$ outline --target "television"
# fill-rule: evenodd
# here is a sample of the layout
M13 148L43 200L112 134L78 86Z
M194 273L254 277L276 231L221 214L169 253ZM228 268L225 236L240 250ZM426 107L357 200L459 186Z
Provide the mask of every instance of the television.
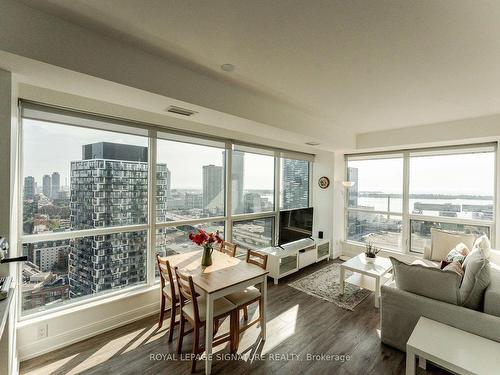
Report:
M280 246L284 244L306 238L312 237L313 221L313 207L296 209L280 211L279 235L278 242Z

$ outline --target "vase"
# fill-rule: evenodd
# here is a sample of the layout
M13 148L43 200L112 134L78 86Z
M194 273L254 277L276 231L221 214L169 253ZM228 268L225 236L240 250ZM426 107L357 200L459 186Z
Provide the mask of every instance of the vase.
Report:
M204 268L205 267L212 265L212 257L213 247L208 245L207 245L203 247L203 251L201 264Z
M366 260L366 262L371 264L375 263L376 257L369 257L365 256Z

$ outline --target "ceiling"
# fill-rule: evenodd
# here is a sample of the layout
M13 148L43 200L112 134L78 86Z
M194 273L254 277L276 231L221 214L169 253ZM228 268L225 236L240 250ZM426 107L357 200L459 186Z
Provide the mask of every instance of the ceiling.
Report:
M23 0L28 5L143 48L149 52L175 59L191 67L286 101L305 112L327 119L333 125L357 133L405 127L486 115L500 112L500 1L454 0L387 1L356 0L344 1L324 0L298 1L286 0L217 0L207 1L185 0L93 0ZM225 63L235 64L235 69L232 73L223 72L219 66Z

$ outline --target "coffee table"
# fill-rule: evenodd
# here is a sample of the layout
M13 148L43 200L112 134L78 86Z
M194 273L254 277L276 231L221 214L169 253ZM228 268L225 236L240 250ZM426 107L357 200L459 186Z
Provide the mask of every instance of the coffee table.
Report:
M375 293L375 307L378 308L380 301L380 286L384 284L393 277L387 274L392 270L392 264L389 258L377 256L374 263L367 263L364 253L358 255L341 264L340 273L340 283L341 293L343 294L345 290L345 282L356 285L362 288L374 291ZM345 271L347 270L353 271L353 275L346 280L345 279Z
M427 360L456 374L498 374L500 366L500 343L478 336L421 316L407 343L406 375L412 375L416 373L416 359L417 355L423 368Z

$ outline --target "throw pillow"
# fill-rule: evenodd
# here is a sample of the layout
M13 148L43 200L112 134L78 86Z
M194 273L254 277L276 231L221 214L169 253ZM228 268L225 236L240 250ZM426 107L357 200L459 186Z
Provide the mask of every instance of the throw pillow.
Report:
M431 228L431 243L430 260L436 261L440 261L444 260L451 249L455 248L458 244L463 243L468 249L472 249L476 236L472 234L467 234L456 232L451 232L440 230L435 228Z
M458 305L460 296L459 289L462 278L457 272L449 270L442 270L436 267L428 267L417 264L413 265L402 262L390 256L393 267L393 272L396 284L399 289L426 297L445 302Z
M460 300L462 306L477 310L481 310L485 291L490 282L490 267L489 262L485 255L484 251L480 247L476 247L466 258L463 265L465 271L462 283L460 289Z
M467 246L463 243L460 243L456 246L450 251L444 260L446 263L458 262L462 265L466 257L469 253L470 252Z
M454 261L450 263L443 268L444 271L451 271L455 272L460 275L461 280L462 279L464 275L464 271L462 267L461 262L455 261Z

